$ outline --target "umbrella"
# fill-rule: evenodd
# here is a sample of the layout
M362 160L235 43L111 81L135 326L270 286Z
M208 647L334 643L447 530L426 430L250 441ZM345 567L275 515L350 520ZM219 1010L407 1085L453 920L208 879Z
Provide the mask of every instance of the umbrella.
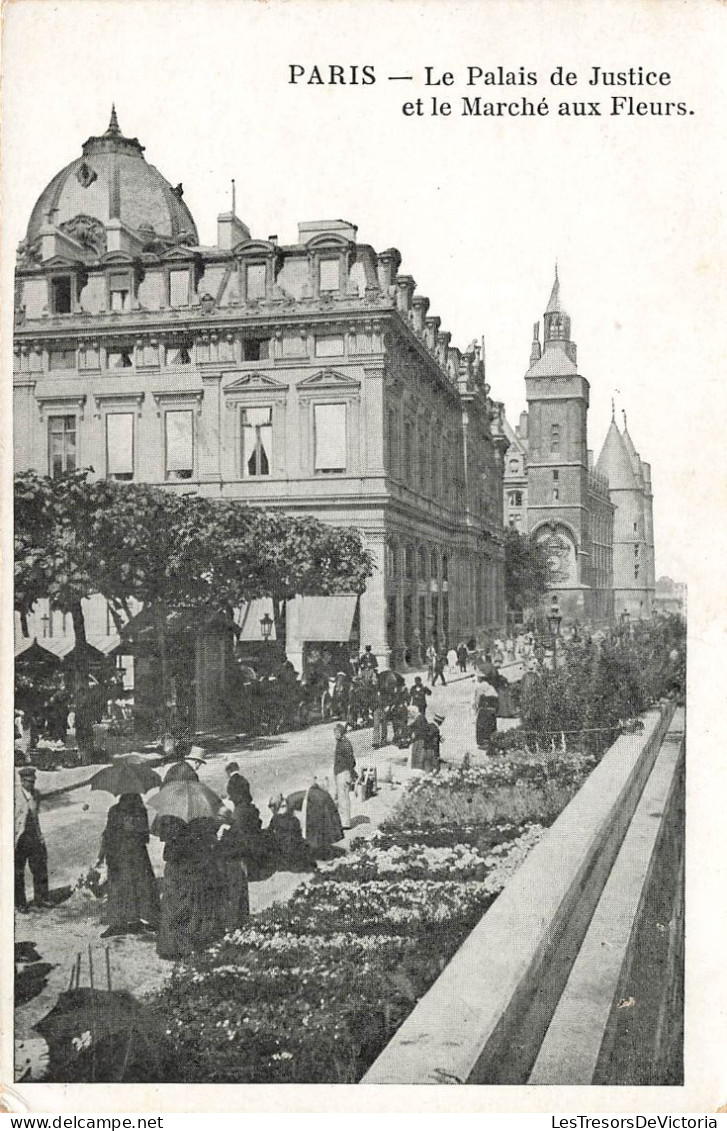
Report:
M101 770L90 779L91 790L102 790L117 795L128 793L144 794L161 785L161 777L145 763L139 754L132 754L117 759L112 765Z
M177 781L199 781L198 774L187 761L182 760L172 764L166 773L163 780L163 785Z
M198 819L216 817L222 802L220 797L200 781L184 781L176 780L163 785L159 792L148 801L149 806L156 810L157 816L166 816L175 817L186 823Z
M104 991L93 988L78 988L60 993L56 1005L34 1026L49 1044L49 1079L59 1082L102 1081L109 1082L134 1081L157 1081L161 1073L161 1051L164 1039L159 1022L127 991Z

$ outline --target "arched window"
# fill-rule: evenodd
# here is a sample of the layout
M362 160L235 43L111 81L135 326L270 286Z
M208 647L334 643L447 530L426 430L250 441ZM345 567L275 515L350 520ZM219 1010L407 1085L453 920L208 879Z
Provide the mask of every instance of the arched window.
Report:
M510 474L516 474L520 471L520 466L519 459L515 458L511 458L509 461L509 470Z
M551 453L556 453L560 451L560 441L561 443L560 427L559 423L551 425L550 440L550 447Z

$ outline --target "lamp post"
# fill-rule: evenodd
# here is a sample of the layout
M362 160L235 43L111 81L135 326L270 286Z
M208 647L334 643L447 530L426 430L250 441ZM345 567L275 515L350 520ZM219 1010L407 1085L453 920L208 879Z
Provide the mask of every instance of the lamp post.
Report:
M263 640L268 644L271 634L274 621L267 612L260 619L261 632Z
M562 618L559 608L557 596L553 596L551 608L547 618L553 642L553 671L557 671L557 640L559 635Z

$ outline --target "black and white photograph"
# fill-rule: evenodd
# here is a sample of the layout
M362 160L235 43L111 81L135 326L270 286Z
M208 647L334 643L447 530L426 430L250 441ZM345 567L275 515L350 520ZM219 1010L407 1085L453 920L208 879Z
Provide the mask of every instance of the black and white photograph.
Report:
M385 1110L540 1111L715 1112L724 1101L724 761L718 738L723 713L725 472L722 448L725 267L723 119L727 9L717 3L425 2L258 0L21 0L5 8L3 42L3 558L5 590L3 718L15 752L3 769L3 1107L11 1111L191 1111L174 1085L216 1085L209 1110Z

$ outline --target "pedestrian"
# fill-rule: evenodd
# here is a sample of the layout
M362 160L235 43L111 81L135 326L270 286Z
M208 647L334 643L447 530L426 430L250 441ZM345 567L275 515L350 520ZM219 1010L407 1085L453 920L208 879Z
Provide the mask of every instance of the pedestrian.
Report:
M427 697L431 696L431 690L423 685L422 681L420 676L416 676L412 687L410 691L410 701L411 705L424 715L426 714L427 704Z
M344 831L337 806L329 792L314 779L308 790L290 795L287 800L288 806L292 811L299 803L301 807L302 828L304 839L316 858L325 858L331 855L332 846L344 838Z
M373 655L370 644L366 644L364 652L359 659L359 671L371 670L378 671L378 661L375 655Z
M476 719L476 742L478 747L492 753L492 741L497 729L497 711L499 699L497 689L485 679L485 675L479 675L473 702Z
M427 724L427 732L424 741L424 768L426 772L437 773L441 766L440 749L442 738L440 728L446 717L435 713L432 721Z
M428 683L432 684L434 678L435 668L437 657L437 650L433 642L426 648L427 669L428 667L427 678Z
M345 727L341 724L336 724L334 731L336 741L334 757L333 773L336 789L336 799L342 826L344 831L351 828L350 799L350 793L353 783L356 766L353 750L350 742L345 736Z
M424 711L419 708L416 717L410 725L409 729L411 740L410 769L425 769L425 746L428 733L428 725Z
M468 652L465 644L462 641L457 648L457 657L460 670L462 673L466 673L467 669Z
M269 801L268 806L272 812L271 820L266 831L270 852L271 861L278 870L297 872L315 870L316 866L312 850L304 838L300 822L281 793Z
M444 676L444 672L446 664L446 656L445 651L441 650L436 653L434 664L434 672L432 680L432 686L436 685L436 681L439 677L443 686L446 686L446 681Z
M457 651L453 645L449 649L447 655L447 662L450 674L450 675L455 673L458 665L458 658Z
M207 817L185 822L176 817L164 816L159 819L159 837L165 842L164 855L165 867L162 887L161 910L157 941L157 953L161 958L176 959L211 944L225 933L223 914L224 888L224 875L219 863L216 819Z
M109 924L102 933L102 937L138 932L146 928L156 930L159 921L160 903L156 880L148 854L149 825L147 812L139 793L126 793L121 795L118 802L110 808L102 837L97 866L106 861L108 877L108 897L103 919Z
M25 818L22 829L15 846L15 906L21 912L28 912L25 884L25 866L29 866L33 881L33 893L35 906L40 908L53 906L49 900L48 857L45 841L41 831L39 816L39 808L42 797L36 788L36 768L32 766L21 766L18 772L20 780L21 792L20 796L26 808Z
M230 784L232 783L233 789L243 787L246 785L249 791L249 781L241 774L239 764L235 761L231 761L225 766L225 770L227 777L228 797Z
M409 745L408 728L408 718L409 692L403 683L395 692L393 701L389 711L393 729L393 741L400 749Z
M375 750L388 744L388 720L381 693L377 691L373 712L373 723L372 746Z

